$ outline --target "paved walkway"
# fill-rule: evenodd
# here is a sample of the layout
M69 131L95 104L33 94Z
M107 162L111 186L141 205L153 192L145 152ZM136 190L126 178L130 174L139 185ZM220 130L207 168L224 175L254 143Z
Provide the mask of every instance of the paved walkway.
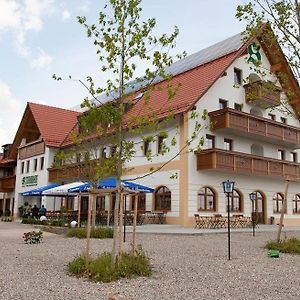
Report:
M219 233L217 234L227 233L227 228L213 229L202 229L188 228L177 225L163 225L149 224L147 225L137 226L137 233L160 234L164 234L187 235L197 235L210 234L214 234ZM259 225L255 230L255 232L277 232L279 226L275 225ZM231 233L240 233L245 232L252 233L252 227L248 228L231 228ZM288 227L283 227L283 232L300 231L300 226L290 226ZM132 226L126 226L126 232L132 232Z

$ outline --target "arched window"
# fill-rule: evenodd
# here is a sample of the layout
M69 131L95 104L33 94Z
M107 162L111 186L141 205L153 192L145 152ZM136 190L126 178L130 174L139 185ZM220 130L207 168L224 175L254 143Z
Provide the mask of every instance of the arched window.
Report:
M168 211L172 210L171 209L171 191L165 186L160 186L155 192L155 210Z
M135 197L138 197L137 202L138 200L137 205L137 210L140 211L145 211L146 209L146 194L144 193L140 193L136 196L132 196L131 201L131 210L134 210Z
M280 213L282 208L283 202L284 197L282 193L276 193L275 195L274 193L273 200L273 212L276 213Z
M232 194L230 196L230 204L229 202L230 207L230 211L233 212L242 212L242 197L240 192L235 189L234 189Z
M251 154L260 156L264 156L264 150L263 146L262 146L258 144L252 144L251 147Z
M294 197L293 202L293 213L300 213L300 194L296 194Z
M105 147L104 146L101 153L101 157L103 158L107 158L107 148Z
M198 210L201 211L216 211L216 197L215 193L211 188L207 187L204 187L200 189L198 193Z
M261 109L257 107L252 108L250 110L250 114L255 116L262 117L263 117L263 114Z

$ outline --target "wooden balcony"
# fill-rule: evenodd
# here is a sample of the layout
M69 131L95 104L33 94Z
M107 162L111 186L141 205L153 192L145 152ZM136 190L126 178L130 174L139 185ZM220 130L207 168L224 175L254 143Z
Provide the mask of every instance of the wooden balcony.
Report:
M79 163L75 164L65 166L49 168L48 170L49 178L49 182L62 182L68 179L76 180L80 181L81 180L85 180L85 174L89 174L88 177L95 172L95 166L91 164L90 166L86 165L85 166Z
M266 176L286 178L300 178L300 164L292 162L275 159L237 152L214 148L212 149L203 150L197 153L197 170L214 170L228 172L233 172L239 174L244 174L248 175L251 174L257 176Z
M16 176L14 175L12 175L10 176L1 177L0 180L0 192L9 192L14 191L15 187Z
M261 117L256 116L229 108L219 110L215 111L209 113L210 119L213 124L213 130L221 130L236 134L241 136L245 136L245 133L251 136L256 139L275 143L291 147L300 147L300 128L295 127L282 123L277 122L272 120Z
M24 159L35 156L45 153L45 144L43 141L39 140L33 142L19 147L19 159Z
M245 91L245 99L247 103L256 106L266 109L267 108L274 107L280 105L280 89L269 82L261 80L251 83L247 83L249 84L244 85Z

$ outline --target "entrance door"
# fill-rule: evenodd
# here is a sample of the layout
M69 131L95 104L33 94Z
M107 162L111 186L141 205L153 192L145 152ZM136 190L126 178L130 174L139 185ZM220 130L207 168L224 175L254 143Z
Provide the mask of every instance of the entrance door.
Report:
M261 224L265 224L265 215L264 211L265 203L265 198L260 192L256 192L257 194L256 202L255 204L256 222Z

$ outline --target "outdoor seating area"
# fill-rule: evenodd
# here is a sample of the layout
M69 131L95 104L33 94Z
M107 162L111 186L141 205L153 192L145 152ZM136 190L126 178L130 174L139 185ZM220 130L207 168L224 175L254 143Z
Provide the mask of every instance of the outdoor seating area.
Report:
M195 218L195 228L200 229L211 229L226 228L228 224L227 217L223 216L220 214L216 214L212 216L202 216L198 214L194 214ZM252 221L251 217L247 217L242 215L232 215L230 218L230 227L233 228L244 228L251 227L252 225Z
M137 213L137 225L150 224L166 224L166 214L167 213L163 212L141 211ZM65 212L59 211L53 211L51 212L47 212L46 215L47 219L62 219L70 222L78 219L78 211L69 211ZM101 225L114 225L114 216L113 211L97 211L96 216L96 224ZM133 225L134 214L132 211L127 211L124 215L126 225ZM87 219L87 211L85 212L81 212L80 215L81 220L86 221Z

